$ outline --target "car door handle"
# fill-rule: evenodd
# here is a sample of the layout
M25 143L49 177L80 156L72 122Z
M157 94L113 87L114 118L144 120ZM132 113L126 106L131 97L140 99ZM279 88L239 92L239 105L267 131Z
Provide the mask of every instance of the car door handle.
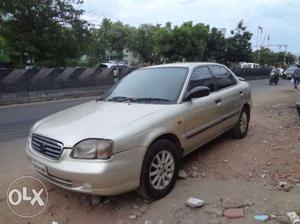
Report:
M220 99L216 99L215 102L216 104L220 104L222 100Z

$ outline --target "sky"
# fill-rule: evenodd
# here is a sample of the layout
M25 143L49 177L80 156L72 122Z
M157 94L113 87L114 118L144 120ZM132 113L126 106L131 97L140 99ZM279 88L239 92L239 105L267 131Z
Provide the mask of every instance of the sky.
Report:
M85 0L81 8L85 10L83 18L94 24L100 24L103 18L108 18L114 21L119 21L134 26L138 26L145 23L158 24L164 24L169 21L174 25L179 25L187 21L193 21L193 23L202 23L210 25L211 27L226 28L226 36L230 35L230 30L234 29L240 20L243 20L248 30L253 33L252 42L253 46L257 44L257 40L258 26L262 27L264 31L260 35L258 43L267 45L268 36L270 37L269 41L269 45L288 44L287 50L295 54L300 55L300 0L105 0ZM279 51L279 47L271 47L275 51Z

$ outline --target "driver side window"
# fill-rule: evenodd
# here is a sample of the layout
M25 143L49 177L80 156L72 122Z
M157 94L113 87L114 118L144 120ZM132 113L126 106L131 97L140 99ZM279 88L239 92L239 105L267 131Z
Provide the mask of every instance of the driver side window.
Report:
M208 67L204 66L203 66L195 69L192 74L191 77L188 89L189 91L194 88L200 86L205 86L209 88L211 92L215 91L215 87L213 79Z

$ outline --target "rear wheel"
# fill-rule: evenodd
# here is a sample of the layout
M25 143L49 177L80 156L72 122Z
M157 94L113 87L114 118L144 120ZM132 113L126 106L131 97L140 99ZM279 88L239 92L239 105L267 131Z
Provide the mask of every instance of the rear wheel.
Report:
M244 107L241 112L240 115L238 122L236 124L231 131L231 135L236 138L242 138L246 136L248 129L249 121L250 117L250 113L246 107Z
M168 140L162 139L153 143L149 148L144 158L142 170L140 180L140 186L138 192L142 197L155 200L163 197L171 191L175 184L178 173L179 163L180 159L179 152L175 144Z

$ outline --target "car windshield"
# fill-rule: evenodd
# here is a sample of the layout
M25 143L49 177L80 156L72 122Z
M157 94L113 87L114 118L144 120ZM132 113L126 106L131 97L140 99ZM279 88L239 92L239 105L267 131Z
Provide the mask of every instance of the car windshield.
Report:
M120 81L118 85L110 91L104 99L108 101L124 102L129 100L133 102L144 103L164 103L162 104L176 103L180 94L182 88L188 72L188 68L172 67L165 67L163 68L148 68L137 70L133 72Z

